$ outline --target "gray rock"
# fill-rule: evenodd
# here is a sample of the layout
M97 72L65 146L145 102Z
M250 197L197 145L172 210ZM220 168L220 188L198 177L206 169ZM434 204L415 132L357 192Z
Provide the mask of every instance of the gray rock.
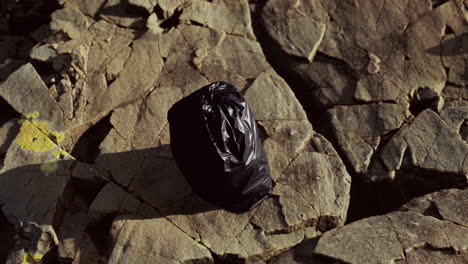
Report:
M466 64L466 56L462 48L467 30L465 24L464 11L458 12L460 4L451 0L433 9L430 1L422 1L389 4L385 1L354 1L343 3L336 1L323 2L308 0L300 1L272 0L267 2L261 13L263 28L280 46L287 53L305 57L309 54L297 52L297 46L301 46L307 39L310 44L318 45L319 58L308 63L286 58L284 63L279 62L284 69L298 75L300 80L310 86L302 89L308 89L319 98L309 98L314 103L319 103L321 107L329 107L333 105L366 102L391 101L398 102L408 102L418 88L424 87L440 94L448 82L463 87L465 82L461 77ZM306 23L292 22L298 17L323 24L326 29L323 38L313 30L313 26L305 26ZM454 98L461 98L453 93L465 93L463 88L446 94ZM306 32L302 34L291 35L291 31ZM296 37L300 36L301 45L297 45ZM450 30L454 32L444 34Z
M47 44L43 45L35 47L31 50L30 57L37 60L46 62L52 60L50 59L58 55L57 54L57 53L50 44Z
M138 200L129 193L124 191L125 190L111 182L107 183L96 197L93 202L89 207L89 211L86 218L87 225L92 224L99 222L102 218L106 216L110 216L114 215L118 213L125 214L136 214L141 204Z
M430 110L425 110L417 116L409 126L403 128L387 143L383 146L382 151L378 154L379 160L383 164L382 166L376 165L371 169L371 180L390 178L394 178L396 171L405 166L415 167L427 170L436 171L440 173L447 173L445 177L451 176L457 178L462 177L459 175L465 175L465 183L468 169L468 165L465 161L468 154L468 146L437 114ZM403 160L405 153L409 154L408 164L403 164Z
M329 108L335 105L351 105L354 101L355 86L356 81L351 73L346 70L345 64L339 64L335 61L329 62L315 61L312 63L299 65L293 70L307 83L313 84L309 88L311 93L310 100L320 108Z
M455 189L450 189L428 194L422 197L414 198L402 207L401 210L406 211L406 210L416 212L421 214L430 215L440 219L446 220L464 226L468 226L468 215L465 209L464 209L468 199L468 191Z
M328 232L323 235L318 242L314 252L323 255L349 263L391 263L398 260L405 260L407 254L422 247L428 249L432 248L442 250L450 247L456 251L450 254L454 256L456 252L462 253L467 247L467 242L465 238L468 233L468 228L437 219L412 212L396 212L383 216L378 216L364 219L334 230ZM412 263L411 258L406 260L407 263ZM456 255L451 258L457 259Z
M36 112L38 113L40 118L46 120L56 129L60 131L63 130L65 121L62 110L54 99L49 93L41 78L32 65L28 63L19 68L19 69L10 75L4 82L0 84L0 96L6 100L14 109L23 115L27 116ZM34 97L28 96L34 93Z
M113 246L108 263L112 264L133 262L131 263L172 263L176 262L183 263L213 263L213 260L208 249L202 244L191 238L176 226L169 221L162 217L151 219L140 219L128 216L123 216L116 219L111 228L111 237Z
M406 254L406 259L397 261L395 262L397 263L426 264L424 263L431 264L441 263L460 264L468 262L468 254L453 255L443 250L419 249L410 252Z
M314 58L315 54L319 47L324 36L326 28L326 24L310 15L306 13L307 11L300 9L307 9L308 5L313 1L304 1L306 3L301 3L302 1L297 1L294 3L290 1L275 0L273 1L268 1L263 10L262 17L264 26L269 35L277 42L286 53L297 56L303 57L310 61ZM319 13L324 10L320 3L316 3L323 10L314 10L314 12Z
M243 36L251 38L255 38L252 30L249 6L248 5L248 1L244 0L232 2L233 1L226 1L210 2L199 0L194 0L184 9L180 19L188 22L193 21L201 24L209 28L222 31L231 34Z
M107 0L60 0L59 3L62 4L70 4L75 7L79 8L81 12L88 16L92 17L96 17L102 6L106 1Z
M460 104L454 103L447 103L442 110L440 114L441 119L455 132L460 135L462 139L466 142L468 142L468 134L466 130L468 115L468 103L465 101L460 101Z
M347 159L353 167L355 172L361 174L367 174L372 159L378 147L382 137L400 128L405 120L410 116L408 104L371 104L367 105L338 106L326 111L331 121L332 130L341 149Z
M58 10L52 14L52 20L50 24L50 27L53 32L63 31L72 39L76 39L81 38L81 36L86 30L89 24L87 19L84 14L83 14L76 8L74 8L67 4L67 7Z
M348 263L423 263L426 259L430 263L436 263L440 260L445 263L464 263L467 258L468 241L466 238L468 234L468 229L466 225L466 215L463 211L466 203L467 190L452 189L433 193L417 198L402 207L401 211L393 212L386 215L372 217L357 221L325 233L321 236L315 248L314 253Z

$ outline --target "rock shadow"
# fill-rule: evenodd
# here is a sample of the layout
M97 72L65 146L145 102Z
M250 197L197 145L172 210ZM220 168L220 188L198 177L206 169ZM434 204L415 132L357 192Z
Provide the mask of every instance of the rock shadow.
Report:
M424 51L427 53L437 56L456 56L466 54L468 53L468 34L466 33L448 40L444 41L439 45L437 45L426 50Z
M0 196L0 206L6 215L12 215L22 221L29 221L39 224L50 224L48 212L58 197L66 204L76 195L85 197L85 202L89 209L88 215L96 214L100 218L107 216L132 215L146 219L179 215L189 215L222 209L205 201L192 191L191 187L179 169L175 160L171 155L169 145L164 145L160 147L99 155L93 165L75 160L52 160L48 162L9 169L5 168L0 175L0 183L3 187Z
M97 13L97 17L109 17L115 23L130 28L145 28L145 23L147 18L150 14L145 8L131 4L130 4L128 0L120 0L120 2L116 4L112 4L117 1L108 1L103 3L103 6L101 6Z

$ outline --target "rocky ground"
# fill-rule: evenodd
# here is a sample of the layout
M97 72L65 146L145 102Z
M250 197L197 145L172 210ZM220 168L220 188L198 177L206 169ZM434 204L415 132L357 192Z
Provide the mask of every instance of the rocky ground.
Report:
M306 0L68 0L3 0L0 7L0 263L71 263L75 264L126 263L270 263L468 263L468 2L461 0L348 0L344 1ZM206 203L193 193L180 172L171 153L167 112L173 103L201 87L217 80L230 82L241 90L256 115L275 184L272 196L251 212L235 215Z

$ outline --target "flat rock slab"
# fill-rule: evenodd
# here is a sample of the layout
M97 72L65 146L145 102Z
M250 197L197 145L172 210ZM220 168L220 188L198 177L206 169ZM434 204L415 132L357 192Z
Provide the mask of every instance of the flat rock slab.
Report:
M146 219L140 220L123 216L115 219L111 229L111 236L114 242L112 246L112 252L108 263L168 263L213 263L213 260L206 246L189 237L170 222L163 218Z
M382 216L378 216L369 218L352 223L342 228L338 228L324 234L319 240L315 249L315 253L350 263L390 263L400 260L406 260L406 263L421 263L406 258L406 254L417 255L421 247L427 251L442 251L453 256L444 258L455 260L460 259L466 259L466 254L464 252L468 246L466 239L468 232L468 228L448 221L442 221L432 217L412 212L395 212ZM465 254L465 256L460 257L455 254Z
M423 196L414 199L395 212L363 219L332 230L324 233L320 238L305 242L291 250L280 255L271 262L276 264L289 263L406 263L410 264L429 263L465 263L468 259L468 228L464 211L468 190L449 189Z

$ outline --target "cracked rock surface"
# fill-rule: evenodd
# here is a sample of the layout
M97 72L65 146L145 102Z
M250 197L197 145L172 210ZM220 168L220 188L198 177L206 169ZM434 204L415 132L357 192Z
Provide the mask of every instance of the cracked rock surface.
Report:
M403 1L239 0L127 0L8 0L0 2L0 210L0 263L15 264L57 263L61 264L190 263L466 263L467 259L468 114L467 63L468 5L463 1ZM255 115L274 181L272 195L250 212L234 214L207 203L194 193L179 169L171 152L167 112L174 103L205 85L218 80L233 83L245 97Z
M466 106L468 56L466 50L468 27L466 2L457 0L449 1L360 1L268 0L254 8L254 14L259 20L255 28L269 61L292 88L305 110L315 129L332 142L346 165L354 181L350 214L352 220L393 210L413 197L446 188L466 188L467 181ZM374 203L375 209L367 210L357 204ZM317 29L317 25L323 25L324 33Z
M461 209L467 204L468 190L449 189L426 195L422 197L413 199L398 210L385 215L375 216L357 221L324 233L317 241L306 242L292 250L282 254L268 263L405 263L466 263L468 259L468 231L466 210Z

